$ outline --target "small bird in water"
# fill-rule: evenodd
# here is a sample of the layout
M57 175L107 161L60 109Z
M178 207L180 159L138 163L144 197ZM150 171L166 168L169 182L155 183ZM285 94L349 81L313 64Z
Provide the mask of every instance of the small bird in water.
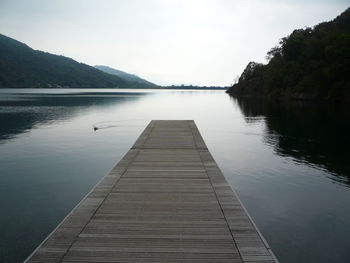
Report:
M97 131L99 129L95 126L93 127L94 131Z

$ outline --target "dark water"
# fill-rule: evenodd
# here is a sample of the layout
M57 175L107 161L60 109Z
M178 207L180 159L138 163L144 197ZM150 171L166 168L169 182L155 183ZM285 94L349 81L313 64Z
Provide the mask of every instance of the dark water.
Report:
M16 90L10 95L7 90L0 90L0 262L22 262L30 253L98 181L126 152L151 119L194 119L214 157L281 262L350 262L350 170L350 152L350 112L333 105L319 105L311 103L282 103L235 99L220 91L142 91L90 90L86 92L79 90ZM93 126L100 128L97 132L93 132Z

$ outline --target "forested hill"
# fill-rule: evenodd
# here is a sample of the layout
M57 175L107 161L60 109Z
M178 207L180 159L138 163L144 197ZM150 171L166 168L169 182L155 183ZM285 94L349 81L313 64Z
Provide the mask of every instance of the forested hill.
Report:
M47 87L65 87L69 88L73 87L80 88L126 88L130 87L130 82L116 76L105 73L92 67L69 58L35 50L20 42L0 34L0 88L9 88L20 87L27 88L34 87L38 88Z
M350 101L350 8L332 21L319 24L313 28L308 28L295 30L292 34L284 38L280 41L279 45L271 49L267 54L267 58L269 62L265 65L260 63L250 62L240 77L238 83L234 84L227 92L237 95L252 96L264 96L278 98L309 99L323 99L343 101Z
M131 74L112 68L107 66L99 65L94 66L94 67L106 73L107 73L118 76L119 77L122 79L131 83L135 83L135 85L142 86L149 88L153 88L157 87L157 85L139 77L133 74Z

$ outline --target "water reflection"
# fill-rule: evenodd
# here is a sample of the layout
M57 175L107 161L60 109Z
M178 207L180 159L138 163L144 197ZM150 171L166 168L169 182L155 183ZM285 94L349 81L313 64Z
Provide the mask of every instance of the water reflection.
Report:
M85 94L66 95L54 94L47 95L41 94L4 94L0 93L0 205L2 209L0 220L0 262L22 262L28 255L102 176L107 172L116 160L120 159L136 136L140 132L138 127L134 128L123 127L114 132L107 129L102 133L95 133L92 126L94 122L126 118L126 111L116 115L117 110L128 106L137 104L140 98L146 96L135 93L113 94L106 96L102 93L97 95Z
M70 94L69 96L53 94L49 96L40 94L27 94L3 95L0 99L0 143L12 138L22 133L29 131L38 125L48 124L53 122L64 121L74 117L90 109L95 108L108 107L117 104L127 103L139 99L141 95L145 95L145 93L125 93L125 91L121 97L118 93L106 93L109 95L104 97L102 92L97 95L90 92L87 94L82 93L78 94Z
M0 262L22 262L62 219L130 147L151 119L194 119L198 126L210 150L231 184L238 192L245 205L281 262L347 262L349 255L348 238L350 234L350 199L348 153L349 116L346 112L330 106L268 103L260 101L233 99L223 92L193 91L125 91L121 92L101 90L80 91L70 90L44 90L11 91L12 94L0 91L0 205L2 209L0 220ZM92 131L94 125L100 128L97 132Z
M293 157L295 161L316 167L320 169L325 169L331 173L332 180L350 185L350 164L348 161L350 157L349 151L350 147L350 141L348 137L350 133L350 114L349 109L335 105L331 105L308 102L281 102L242 98L232 98L239 106L239 108L246 118L247 123L253 123L263 120L266 126L264 137L264 142L274 147L275 152L279 155L289 157Z

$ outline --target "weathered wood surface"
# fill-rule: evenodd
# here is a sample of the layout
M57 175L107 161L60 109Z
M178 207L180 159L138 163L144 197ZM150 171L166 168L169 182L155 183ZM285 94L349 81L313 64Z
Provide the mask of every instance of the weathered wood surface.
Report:
M27 262L151 262L203 262L214 263L255 262L268 263L277 262L271 251L224 177L207 148L194 122L195 121L152 121L144 131L131 149L123 158L61 223L27 260Z

